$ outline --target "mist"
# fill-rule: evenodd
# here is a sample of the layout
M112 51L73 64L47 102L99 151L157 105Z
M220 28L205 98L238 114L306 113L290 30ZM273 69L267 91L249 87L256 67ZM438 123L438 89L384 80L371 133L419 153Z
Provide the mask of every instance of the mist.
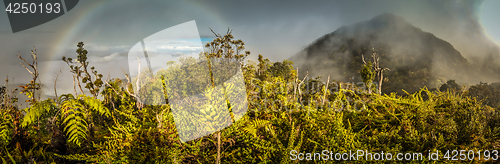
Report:
M391 69L385 73L385 80L390 85L398 85L399 89L392 88L391 92L403 89L411 91L415 91L422 87L436 88L450 80L454 79L461 84L469 86L481 82L499 82L500 74L494 71L499 69L497 63L492 63L490 59L483 62L470 62L450 43L409 23L402 17L390 13L386 13L369 20L342 27L317 39L291 59L299 69L299 74L303 76L308 72L310 76L315 77L320 76L324 78L331 75L335 80L346 81L353 81L356 77L358 82L362 80L358 73L363 64L362 55L368 63L372 60L372 45L380 59L380 66ZM486 48L483 52L488 54L473 56L477 58L491 58L491 53Z
M442 1L423 0L419 1L382 0L378 1L364 0L342 1L297 1L277 2L259 1L243 2L221 1L216 2L196 1L177 2L173 1L151 1L150 3L128 0L102 2L89 0L80 2L71 12L43 25L17 33L11 33L9 23L0 23L0 55L2 55L0 77L14 78L16 83L22 83L31 80L30 74L19 64L19 60L15 55L19 52L27 58L33 46L37 48L39 55L41 74L42 83L47 87L46 94L52 94L54 75L64 67L58 88L61 93L72 91L72 81L66 65L60 61L62 56L70 57L75 55L76 44L80 41L86 42L90 61L99 61L110 60L106 62L94 63L99 71L106 75L111 71L111 77L125 78L121 69L128 67L124 54L139 40L158 31L187 21L196 20L201 38L213 38L209 28L222 34L229 28L233 29L233 35L246 43L246 49L252 53L247 59L256 61L259 54L273 61L288 59L301 51L317 39L342 27L370 19L384 13L391 13L403 17L407 22L448 42L456 49L473 65L482 67L490 73L498 70L488 68L499 65L498 46L487 37L478 16L485 1L462 0L458 1L447 0ZM6 13L0 12L0 21L8 22ZM331 69L334 74L340 74L342 70ZM308 59L302 59L293 61L298 63ZM66 35L63 31L74 31ZM493 81L496 79L488 79L484 81Z

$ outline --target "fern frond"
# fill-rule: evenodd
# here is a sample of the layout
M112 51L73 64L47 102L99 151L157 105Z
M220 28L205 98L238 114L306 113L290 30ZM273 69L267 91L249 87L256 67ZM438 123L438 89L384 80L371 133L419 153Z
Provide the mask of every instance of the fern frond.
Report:
M242 130L244 130L246 132L251 134L255 137L257 137L257 132L259 128L263 127L271 122L267 120L256 119L256 120L251 121L250 124L242 128Z
M50 110L55 109L55 107L54 103L51 99L47 99L47 100L40 102L35 103L35 104L30 107L25 109L26 110L26 114L21 124L22 127L26 127L31 124L35 122L36 120L44 114L50 112Z
M133 122L134 122L134 123L139 121L139 117L138 119L135 115L126 113L116 109L114 109L114 111L124 116L129 119Z
M92 109L98 112L99 112L100 115L104 115L108 117L111 115L109 109L104 106L101 101L93 97L91 97L84 95L80 95L79 97L83 98L84 101L86 105L88 105Z
M7 155L13 164L16 164L16 162L12 156L6 148L4 147L5 150Z
M70 100L75 99L73 95L71 94L64 94L60 96L59 97L57 101L60 103L62 103L62 102Z
M88 127L87 118L90 117L88 111L89 110L97 111L100 115L104 115L108 117L111 116L111 111L103 105L101 101L93 97L90 97L85 95L81 95L76 99L71 95L64 95L59 98L59 100L66 100L62 104L63 113L62 111L63 120L63 124L65 124L64 130L68 137L68 141L77 144L79 147L84 139L85 141L87 134L87 129Z
M0 126L0 146L2 146L2 147L9 144L9 143L12 138L13 132L12 131L14 126L13 123L13 119L11 115L6 112L2 112L0 116L0 121L1 119Z
M88 124L87 123L85 114L81 111L83 107L77 99L72 99L74 100L65 101L63 104L63 108L64 110L63 115L66 116L63 121L63 124L65 124L64 130L66 133L68 137L68 141L76 144L80 146L82 141L86 139L86 132Z
M70 160L78 161L95 162L99 161L100 157L96 155L80 154L63 155L57 154L55 153L54 155L58 157Z

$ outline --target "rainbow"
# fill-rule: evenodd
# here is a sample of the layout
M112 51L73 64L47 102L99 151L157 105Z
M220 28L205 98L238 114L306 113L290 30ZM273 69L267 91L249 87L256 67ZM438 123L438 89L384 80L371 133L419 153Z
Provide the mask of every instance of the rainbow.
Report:
M498 26L494 27L489 27L484 25L489 21L498 21L498 13L489 13L495 11L496 11L499 5L500 5L500 1L492 0L487 0L485 1L484 1L480 4L478 4L479 10L475 13L481 27L484 32L485 36L491 41L495 43L500 46L500 31L499 33L498 31L496 36L494 36L488 31L492 30L500 30L500 29L498 29ZM494 17L495 20L491 20L491 17Z
M99 14L106 10L106 7L115 3L122 3L119 1L106 1L102 0L92 4L83 10L78 10L79 4L74 9L68 12L79 12L70 15L78 15L70 20L67 26L62 27L61 32L57 33L56 39L55 44L54 42L55 47L49 51L49 60L59 60L65 54L63 54L66 47L74 47L75 43L70 43L73 38L77 38L79 33L83 30L84 25L90 24L92 20L99 16ZM228 24L221 16L221 14L216 11L208 9L200 2L183 1L179 1L180 6L175 6L184 11L188 11L193 12L196 14L202 15L205 17L202 19L207 19L217 24L228 25ZM51 65L42 70L46 76L55 73L57 73L56 66ZM100 34L101 34L99 30L95 30L85 34L91 38ZM206 40L206 38L202 38L202 41ZM83 3L82 1L79 3Z

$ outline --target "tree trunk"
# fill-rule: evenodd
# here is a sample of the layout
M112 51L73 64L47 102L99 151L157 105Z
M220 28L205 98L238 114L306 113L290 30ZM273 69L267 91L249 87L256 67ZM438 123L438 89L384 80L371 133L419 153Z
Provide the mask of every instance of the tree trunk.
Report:
M379 73L379 81L378 90L378 94L381 95L381 90L383 79L383 71L382 69Z
M371 82L370 82L365 85L367 85L368 93L369 94L373 93L372 92L371 88L372 90L371 86L372 88L373 83Z
M328 89L328 87L330 76L328 76L327 82L325 88L322 102L322 106L323 104L324 106L326 94Z
M220 153L221 143L220 138L221 134L220 130L217 134L217 164L220 164Z

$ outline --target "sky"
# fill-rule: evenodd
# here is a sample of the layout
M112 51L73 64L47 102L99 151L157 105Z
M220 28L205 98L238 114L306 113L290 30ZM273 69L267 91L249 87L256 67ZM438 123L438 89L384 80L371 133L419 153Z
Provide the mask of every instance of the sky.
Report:
M480 15L479 20L483 25L486 29L485 31L487 36L492 37L491 39L497 42L498 44L500 41L500 21L498 21L498 19L500 15L500 11L498 11L498 7L500 6L500 1L491 0L487 0L489 1L485 1L481 6L481 9L478 11Z
M44 86L43 95L54 95L54 82L56 74L61 71L56 87L59 94L72 92L72 81L68 66L61 60L62 56L76 58L76 43L83 41L88 52L89 60L104 77L124 78L123 70L128 73L128 51L146 37L168 28L194 20L202 42L210 41L214 36L209 28L222 35L231 27L235 38L244 40L246 49L252 53L247 59L256 60L259 53L273 61L281 61L294 55L316 39L341 27L367 20L384 13L392 13L400 16L410 23L449 42L471 62L479 62L494 54L500 42L500 21L498 21L500 1L488 0L479 1L467 0L423 0L419 1L401 0L365 0L337 1L333 0L303 1L294 0L288 1L232 1L228 0L214 1L183 1L149 0L144 1L130 0L80 0L75 8L54 20L24 31L13 33L6 12L0 12L0 78L9 78L12 86L28 82L32 76L18 63L22 62L15 56L19 53L25 58L29 59L30 52L35 46L39 59L40 78ZM0 7L6 7L1 2ZM189 32L180 30L179 33Z

